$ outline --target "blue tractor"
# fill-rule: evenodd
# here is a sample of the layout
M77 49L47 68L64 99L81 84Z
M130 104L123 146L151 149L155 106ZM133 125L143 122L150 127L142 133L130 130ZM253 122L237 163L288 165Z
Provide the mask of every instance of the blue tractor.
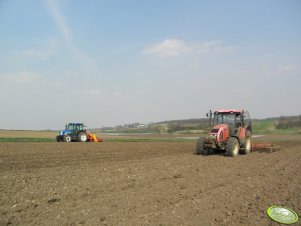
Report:
M65 130L60 131L59 135L56 138L57 142L69 142L73 141L80 142L86 142L88 138L88 136L86 131L87 130L83 128L86 126L82 123L67 123L66 126Z

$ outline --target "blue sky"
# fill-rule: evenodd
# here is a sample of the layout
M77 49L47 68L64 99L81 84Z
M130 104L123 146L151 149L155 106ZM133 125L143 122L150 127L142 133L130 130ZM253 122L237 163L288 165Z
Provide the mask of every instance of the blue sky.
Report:
M254 118L260 118L284 115L299 115L301 111L300 97L301 73L301 2L297 0L236 1L164 0L143 1L139 0L87 0L0 0L0 129L58 129L64 126L65 122L74 121L84 122L90 127L112 126L132 122L148 123L172 119L202 118L209 109L224 108L246 108Z

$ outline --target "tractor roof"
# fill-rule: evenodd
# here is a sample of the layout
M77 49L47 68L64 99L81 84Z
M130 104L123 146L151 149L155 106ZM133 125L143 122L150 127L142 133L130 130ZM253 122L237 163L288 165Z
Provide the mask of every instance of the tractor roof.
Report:
M220 113L222 114L231 113L237 113L241 114L243 111L243 110L229 109L221 109L214 112L217 114Z

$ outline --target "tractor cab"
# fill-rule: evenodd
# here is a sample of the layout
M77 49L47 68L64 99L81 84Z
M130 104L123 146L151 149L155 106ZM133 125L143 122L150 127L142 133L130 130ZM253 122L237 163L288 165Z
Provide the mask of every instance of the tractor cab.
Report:
M210 131L214 132L222 127L227 127L229 131L229 135L234 137L237 133L238 129L242 127L247 127L250 131L251 129L251 122L249 114L247 111L239 110L219 110L214 112L214 113L210 112L210 117L209 121Z
M85 131L84 129L85 125L82 123L68 123L70 124L66 124L66 129L64 130L70 132L70 134L77 134L79 130L80 131Z

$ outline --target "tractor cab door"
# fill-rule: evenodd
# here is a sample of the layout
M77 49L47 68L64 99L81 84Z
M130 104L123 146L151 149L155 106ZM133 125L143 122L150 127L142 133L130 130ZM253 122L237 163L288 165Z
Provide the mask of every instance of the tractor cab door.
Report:
M78 130L78 125L76 124L70 124L69 123L68 128L71 132L71 135L73 138L77 136Z
M238 128L242 127L244 122L243 123L243 118L241 114L237 114L236 116L235 127Z
M245 112L244 112L243 116L243 120L244 126L250 130L251 130L251 119L248 111L247 111Z
M80 125L76 124L75 123L73 133L74 137L78 137L77 136L80 131Z

